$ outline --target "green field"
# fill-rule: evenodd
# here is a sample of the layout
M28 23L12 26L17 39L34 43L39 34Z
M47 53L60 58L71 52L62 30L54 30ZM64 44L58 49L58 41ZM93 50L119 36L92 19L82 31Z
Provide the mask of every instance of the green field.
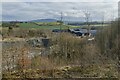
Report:
M80 28L80 26L73 26L65 25L59 26L61 25L48 26L50 25L46 26L41 26L31 23L20 23L18 24L20 28L32 28L45 29L60 29L60 27L63 29L68 29L69 26L70 29L75 28Z
M61 25L58 23L53 22L55 23L47 23L35 22L37 23L33 22L26 22L28 23L22 22L24 23L16 23L15 26L17 26L21 28L28 28L41 29L61 29L59 28L63 29L67 29L80 28L88 28L88 26L86 25L76 26L64 24ZM96 24L92 25L89 26L99 28L103 25L99 24L95 25ZM4 23L5 28L6 27L13 26L13 24L8 23ZM104 24L104 26L108 26L108 24Z

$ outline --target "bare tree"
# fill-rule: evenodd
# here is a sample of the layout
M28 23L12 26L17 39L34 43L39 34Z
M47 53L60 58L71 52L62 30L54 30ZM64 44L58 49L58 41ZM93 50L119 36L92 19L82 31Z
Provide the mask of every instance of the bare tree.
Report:
M83 11L85 16L86 23L88 27L88 32L90 35L90 13L87 11Z

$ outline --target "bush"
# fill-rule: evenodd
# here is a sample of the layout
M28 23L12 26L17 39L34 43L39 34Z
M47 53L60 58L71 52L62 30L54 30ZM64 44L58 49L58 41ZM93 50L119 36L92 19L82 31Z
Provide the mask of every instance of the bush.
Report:
M118 47L119 41L118 41L120 38L120 33L119 32L120 28L118 26L118 21L115 21L110 23L112 24L108 26L110 27L104 27L102 31L100 31L96 37L97 44L100 49L102 55L103 55L109 58L115 60L119 58L117 58L118 54L120 48Z

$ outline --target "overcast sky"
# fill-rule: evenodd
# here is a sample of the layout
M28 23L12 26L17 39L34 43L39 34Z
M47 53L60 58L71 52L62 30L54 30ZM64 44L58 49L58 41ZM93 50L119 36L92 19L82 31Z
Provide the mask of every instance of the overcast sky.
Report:
M120 0L0 0L3 2L118 2Z
M2 1L2 20L29 20L42 19L49 18L60 19L60 14L62 11L63 15L63 20L69 20L84 21L85 19L85 14L84 14L86 11L90 13L90 20L93 21L99 21L103 19L103 16L105 20L110 20L115 19L118 15L118 0L109 0L109 3L108 0L104 1L105 0L98 0L100 1L95 0L91 0L90 2L87 0L81 0L81 2L78 2L78 0L74 0L74 2L71 0L71 2L67 0L59 0L62 2L58 2L58 0L51 0L51 2L46 2L49 0L44 0L44 3L43 0L34 0L34 3L33 0L29 0L29 2L25 2L22 0L6 0Z

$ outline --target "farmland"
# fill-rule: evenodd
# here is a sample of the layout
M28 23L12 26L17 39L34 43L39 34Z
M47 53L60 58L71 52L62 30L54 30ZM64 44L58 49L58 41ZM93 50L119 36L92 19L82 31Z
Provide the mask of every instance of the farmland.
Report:
M69 29L67 28L71 29L84 27L85 29L86 25L82 25L78 26L70 25L65 24L61 26L61 25L56 22L52 23L54 22L50 23L49 23L35 22L37 23L33 22L34 23L30 22L26 22L28 23L22 22L24 23L16 23L17 26L21 28L32 28L45 29L52 29L50 30L55 29L60 29L60 27L63 29ZM96 25L92 25L90 26L96 27L100 27L103 25L99 24L94 24ZM110 24L105 24L102 26L107 26ZM7 23L8 25L10 24L8 23ZM4 24L4 23L3 22L3 24ZM6 24L6 23L5 22L5 24ZM3 26L4 28L4 25Z
M20 27L21 28L32 28L45 29L60 29L61 25L56 25L54 24L50 26L51 25L39 25L44 23L35 23L27 22L29 23L22 22L24 23L17 23L16 25ZM68 27L71 28L80 28L80 26L74 26L66 25L62 25L62 29L68 29ZM49 24L50 24L50 23L49 22Z

